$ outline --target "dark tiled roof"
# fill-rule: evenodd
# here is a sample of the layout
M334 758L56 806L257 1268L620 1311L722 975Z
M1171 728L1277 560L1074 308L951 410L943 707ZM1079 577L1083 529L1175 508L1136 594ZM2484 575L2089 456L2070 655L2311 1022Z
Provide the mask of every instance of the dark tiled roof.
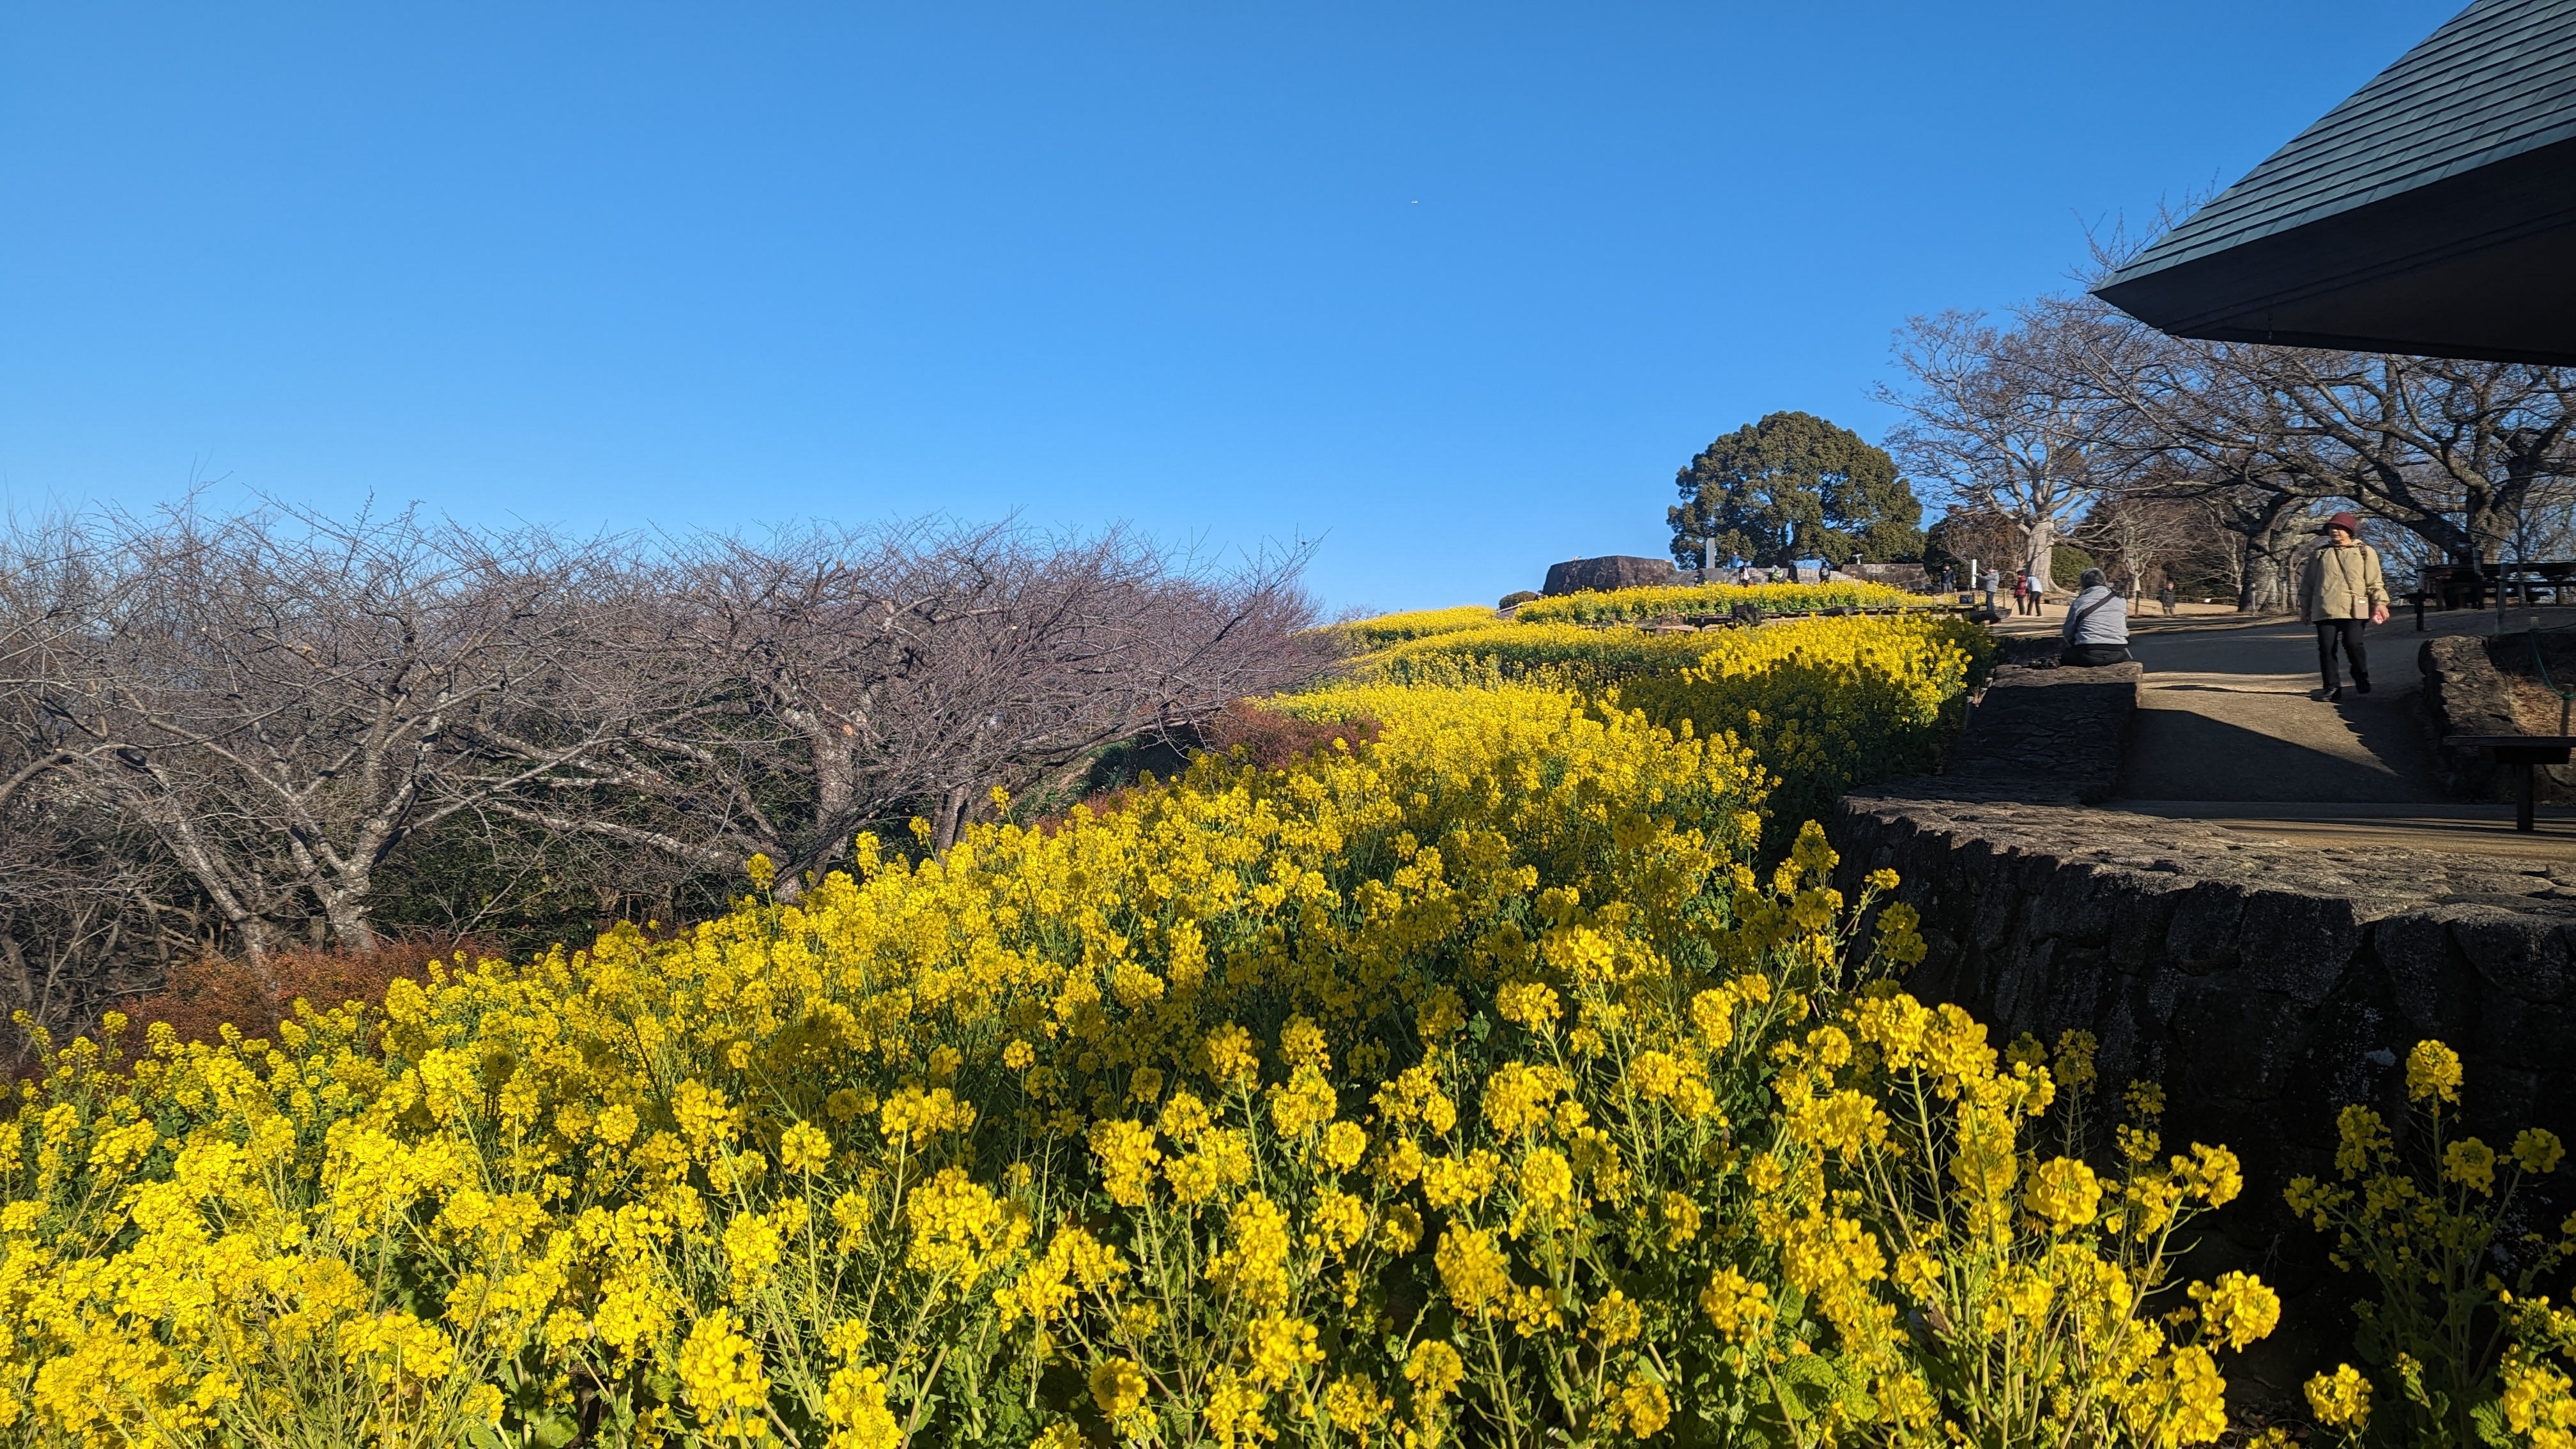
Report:
M2477 0L2405 56L2135 258L2105 285L2120 283L2576 136L2576 0Z

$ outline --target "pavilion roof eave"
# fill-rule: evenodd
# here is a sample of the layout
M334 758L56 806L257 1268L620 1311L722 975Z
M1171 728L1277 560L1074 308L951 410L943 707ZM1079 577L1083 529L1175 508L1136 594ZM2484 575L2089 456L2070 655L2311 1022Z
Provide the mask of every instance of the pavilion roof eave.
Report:
M2576 364L2576 139L2527 152L2221 249L2117 272L2094 290L2105 300L2173 336L2546 364Z
M2095 288L2097 296L2175 335L2518 361L2576 362L2576 52L2576 0L2473 0L2430 36Z

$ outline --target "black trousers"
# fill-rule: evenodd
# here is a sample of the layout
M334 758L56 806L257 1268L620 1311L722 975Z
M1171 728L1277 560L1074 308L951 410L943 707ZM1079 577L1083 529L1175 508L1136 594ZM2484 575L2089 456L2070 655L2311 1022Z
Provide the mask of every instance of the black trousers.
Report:
M2068 645L2059 659L2062 665L2082 667L2100 667L2127 661L2131 657L2125 645L2097 643Z
M2324 688L2330 691L2340 687L2335 651L2338 637L2356 683L2368 683L2369 675L2364 636L2368 621L2355 619L2317 621L2316 626L2318 639L2320 670Z

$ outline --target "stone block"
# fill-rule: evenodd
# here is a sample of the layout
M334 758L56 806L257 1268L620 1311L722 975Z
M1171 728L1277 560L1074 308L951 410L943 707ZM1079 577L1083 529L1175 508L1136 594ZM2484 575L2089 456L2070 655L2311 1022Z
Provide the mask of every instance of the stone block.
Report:
M2106 873L2080 864L2062 864L2046 872L2035 896L2026 927L2035 936L2092 944L2105 943L2110 930L2113 906L2121 892L2117 883L2104 879Z
M2472 1058L2490 1060L2498 1065L2533 1071L2562 1067L2576 1052L2576 1023L2562 1007L2529 1002L2501 992L2490 992L2483 1002L2473 1039L2449 1043Z
M1976 911L1967 935L1982 949L1991 952L2004 950L2019 927L2022 909L2028 898L2020 892L2009 888L1993 888L1980 893L1976 900Z
M2184 1044L2175 1081L2167 1084L2185 1096L2264 1102L2279 1097L2306 1042L2303 1015L2282 995L2248 991L2240 980L2200 979L2183 986L2173 1015L2172 1032ZM2260 1135L2266 1139L2278 1133L2273 1124Z
M2072 1027L2096 1030L2105 996L2116 996L2125 986L2125 979L2111 967L2102 948L2067 945L2063 937L2053 942L2052 970L2040 984L2046 994L2034 1003L2038 1009L2033 1030L2053 1043L2059 1033Z
M2035 670L2011 667L1999 668L1941 766L1944 786L1972 783L2003 798L2037 802L2074 802L2107 799L2116 792L2121 758L2134 713L2141 666L2126 663L2102 668Z
M2437 743L2443 736L2535 733L2535 724L2515 710L2513 680L2498 664L2498 650L2513 650L2513 663L2522 665L2531 647L2526 635L2495 637L2460 635L2431 638L2418 647L2418 665L2423 676L2422 705L2429 717L2444 790L2457 798L2501 801L2514 798L2519 783L2513 772L2498 764L2489 750L2452 748ZM2543 802L2576 801L2576 765L2541 767L2537 772L2538 796ZM2551 650L2554 658L2566 648L2562 643ZM2564 671L2565 662L2551 666Z
M2163 1075L2164 1059L2155 1021L2147 1003L2146 983L2131 977L2121 977L2095 1023L2098 1048L2097 1067L2105 1083L2115 1086L2132 1079L2157 1079Z
M2304 1041L2284 1079L2273 1135L2284 1143L2303 1142L2330 1148L2336 1139L2335 1118L2345 1104L2379 1101L2395 1069L2402 1046L2391 1051L2393 1036L2403 1033L2380 1004L2348 996L2331 1001L2303 1023Z
M2542 1082L2540 1073L2527 1067L2489 1060L2468 1062L2463 1085L2464 1123L2471 1132L2484 1134L2500 1148L2525 1125L2533 1124L2539 1108Z
M2174 909L2165 944L2165 957L2192 974L2205 974L2234 965L2237 959L2237 937L2245 906L2245 892L2231 883L2204 880L2183 892Z
M2109 925L2106 934L2110 961L2126 970L2135 970L2163 957L2178 901L2190 887L2190 882L2173 875L2127 872L2117 879L2119 888L2112 896Z
M2554 1131L2564 1139L2576 1141L2576 1071L2563 1065L2534 1074L2528 1124Z
M2313 1007L2324 1000L2359 952L2366 933L2353 901L2347 898L2257 890L2245 896L2236 934L2238 958L2249 980L2259 988L2284 992L2303 1007Z
M2159 1027L2171 1028L2182 990L2195 978L2167 961L2159 961L2145 978L2141 988L2148 1015Z
M2550 916L2486 905L2455 905L2442 912L2452 937L2468 964L2494 988L2530 1002L2558 1002L2568 995L2569 942L2566 924Z
M2447 925L2438 912L2418 910L2386 917L2371 926L2371 943L2395 1006L2402 1014L2409 1031L2438 1036L2441 1026L2440 1002L2444 980L2452 965L2452 945Z
M2005 1038L2033 1029L2033 1022L2049 984L2056 942L2024 936L2018 938L1990 987L1991 1017L1989 1024Z

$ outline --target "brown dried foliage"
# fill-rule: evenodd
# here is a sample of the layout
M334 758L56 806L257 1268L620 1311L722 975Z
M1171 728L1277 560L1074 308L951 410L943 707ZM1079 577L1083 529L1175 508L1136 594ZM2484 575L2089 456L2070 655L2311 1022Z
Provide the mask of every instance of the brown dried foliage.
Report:
M395 979L426 980L431 961L452 961L460 950L471 960L482 954L472 942L384 939L371 955L333 947L283 949L272 952L267 965L277 994L271 1006L260 971L244 960L217 955L201 956L173 967L162 989L122 1007L131 1021L129 1040L136 1040L153 1022L168 1022L182 1042L218 1040L221 1027L229 1022L245 1036L256 1037L272 1032L277 1022L292 1019L294 1003L300 998L322 1011L353 1001L375 1004Z

